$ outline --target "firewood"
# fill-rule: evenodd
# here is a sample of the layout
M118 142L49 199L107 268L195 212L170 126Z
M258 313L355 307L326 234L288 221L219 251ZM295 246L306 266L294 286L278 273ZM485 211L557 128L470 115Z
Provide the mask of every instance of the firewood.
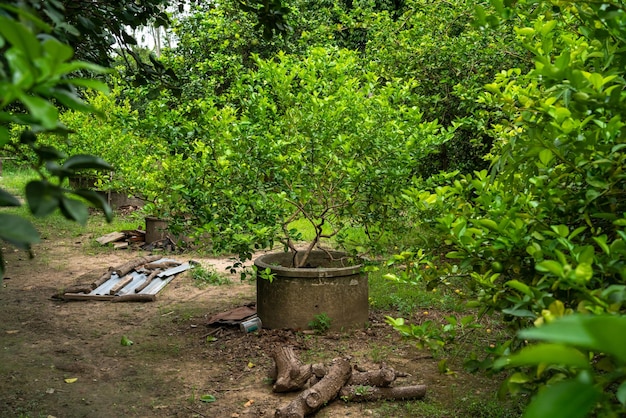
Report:
M130 294L122 295L117 297L113 297L111 300L112 303L125 302L151 302L156 300L156 295L150 294L134 294Z
M90 284L77 284L68 287L64 289L63 293L86 293L86 294L90 293L93 289L92 285Z
M110 295L114 295L127 285L133 280L133 278L132 274L128 274L120 279L120 281L111 288L109 292Z
M423 399L426 393L426 385L421 385L398 387L382 387L355 385L351 385L349 386L345 386L339 391L339 396L342 400L347 401L359 402L364 401L392 400L397 399Z
M94 301L111 300L115 296L107 295L93 295L81 293L66 293L61 295L60 294L60 298L64 300L79 300L84 301L89 300Z
M161 271L160 269L157 269L150 274L141 285L136 288L135 289L135 293L139 293L146 288Z
M135 259L114 268L113 271L115 273L120 277L125 276L137 267L141 265L153 262L162 258L162 256L158 255L154 255L150 256L146 256Z
M395 381L398 376L395 370L384 365L380 369L361 372L359 371L353 371L351 378L347 385L356 386L367 386L388 387Z
M176 261L165 261L161 262L158 262L145 264L143 267L149 270L165 268L180 266L178 265L182 264Z
M302 389L313 373L311 365L302 364L295 354L291 346L279 347L273 350L272 355L276 365L276 381L273 387L273 392L287 392Z
M352 370L348 359L344 358L338 358L333 360L326 375L318 383L302 392L288 404L280 408L275 411L275 418L303 418L307 415L314 413L324 405L335 398L341 389L350 378Z
M97 280L92 283L93 290L100 286L111 278L111 277L113 270L112 268L109 268L109 270L101 275Z

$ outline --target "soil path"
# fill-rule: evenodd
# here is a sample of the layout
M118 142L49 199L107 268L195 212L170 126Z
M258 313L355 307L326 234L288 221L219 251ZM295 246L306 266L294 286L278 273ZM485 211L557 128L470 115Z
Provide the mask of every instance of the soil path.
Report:
M309 335L282 330L245 334L235 328L213 329L205 324L211 315L255 301L255 287L233 278L232 284L197 288L188 273L181 274L150 303L67 302L51 299L53 294L85 277L142 255L136 252L93 250L85 242L93 237L81 237L71 240L44 243L36 247L36 257L30 261L25 253L6 248L7 272L0 294L0 417L221 417L272 417L274 410L295 395L273 394L268 374L273 365L268 351L273 344L293 344L303 361L329 361L334 357L352 355L354 362L366 367L377 367L382 361L410 375L401 384L425 384L429 387L426 402L449 402L469 378L476 385L475 377L446 376L437 372L437 361L402 339L383 322L383 312L372 312L368 329L343 334ZM331 403L315 416L322 417L403 416L401 410L383 407L382 403L347 404L340 400ZM206 266L212 265L222 272L228 259L194 258ZM130 347L121 345L122 336L134 342ZM190 256L173 255L177 259L185 262Z

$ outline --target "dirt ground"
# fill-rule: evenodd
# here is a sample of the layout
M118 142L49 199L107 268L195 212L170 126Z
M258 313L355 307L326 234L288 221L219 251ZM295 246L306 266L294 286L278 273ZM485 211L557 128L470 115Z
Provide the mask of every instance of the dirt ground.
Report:
M237 328L216 329L207 325L209 316L255 301L255 286L233 279L233 284L198 288L188 273L181 274L157 295L157 301L146 303L114 303L99 301L64 302L50 298L58 291L77 282L81 276L145 255L135 251L94 250L88 243L95 237L81 237L43 242L35 248L36 259L29 260L27 254L6 246L7 274L0 291L0 417L267 417L296 394L273 394L268 376L273 364L269 351L274 344L293 345L302 360L308 362L327 362L336 357L351 355L353 364L376 369L382 361L409 376L398 380L401 385L427 384L427 397L421 402L441 405L461 402L468 393L479 397L498 385L486 379L458 372L455 377L438 372L437 361L427 352L416 349L412 343L401 339L383 320L385 312L371 312L369 328L340 334L310 335L284 330L264 330L246 335ZM402 407L404 402L347 403L338 399L317 412L316 417L417 416ZM228 260L192 257L206 266L215 266L220 271ZM121 345L123 335L135 343L130 346ZM187 261L190 255L172 255L176 260ZM207 394L214 396L215 402L205 402Z

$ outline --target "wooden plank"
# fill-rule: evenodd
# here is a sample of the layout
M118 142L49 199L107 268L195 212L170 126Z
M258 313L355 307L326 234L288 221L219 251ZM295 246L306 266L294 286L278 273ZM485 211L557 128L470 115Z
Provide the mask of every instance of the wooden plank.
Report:
M66 293L59 296L65 300L95 300L93 301L110 300L116 296L106 295L93 295L78 293Z
M121 249L128 248L129 246L129 242L125 242L127 241L123 242L114 242L113 245L114 249Z
M96 241L102 245L105 245L109 243L118 241L124 239L127 235L121 232L112 232L108 234L107 234L96 239Z

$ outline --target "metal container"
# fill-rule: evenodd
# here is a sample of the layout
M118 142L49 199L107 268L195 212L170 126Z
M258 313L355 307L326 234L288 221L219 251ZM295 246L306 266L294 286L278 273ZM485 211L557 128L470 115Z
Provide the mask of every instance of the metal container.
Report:
M262 323L259 317L253 317L241 323L240 326L241 331L248 333L256 331L261 329L262 327Z

